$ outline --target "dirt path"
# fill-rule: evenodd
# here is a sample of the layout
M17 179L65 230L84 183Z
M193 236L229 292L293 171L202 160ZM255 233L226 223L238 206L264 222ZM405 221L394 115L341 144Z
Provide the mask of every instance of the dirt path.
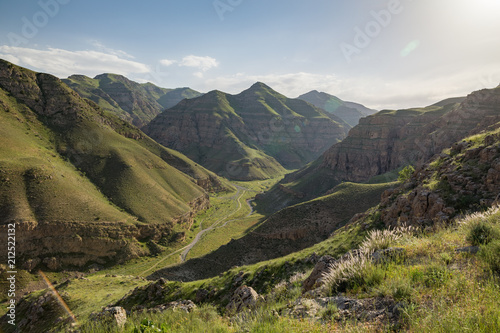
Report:
M212 230L219 228L225 227L229 223L240 219L242 218L228 220L230 217L238 213L243 207L241 201L241 199L245 193L253 190L237 185L232 184L237 188L237 192L230 199L237 200L238 204L238 208L223 218L219 219L208 228L201 230L196 236L192 243L180 250L184 250L181 254L181 262L185 262L188 254L193 247L200 241L204 234ZM252 215L254 211L253 206L250 204L253 199L249 199L245 201L249 208L250 208L250 212L243 218L246 218ZM218 224L225 221L225 223L221 225ZM200 228L202 228L202 221L200 224Z
M163 262L167 259L176 254L180 253L181 262L185 262L188 254L195 245L200 241L204 234L208 232L217 228L225 227L229 223L239 219L228 219L232 216L238 213L243 207L241 200L244 194L252 190L238 185L234 185L238 191L228 199L238 201L238 207L234 210L224 217L218 220L209 227L203 230L203 221L200 222L200 227L201 229L190 244L169 254L140 274L140 275L144 275L159 266ZM251 216L254 212L253 207L251 204L252 198L245 201L250 209L250 211L244 218ZM224 224L220 223L224 222Z
M146 270L140 273L139 276L142 276L151 271L157 267L166 260L172 256L181 252L181 262L184 262L186 257L189 252L198 242L201 238L203 234L213 229L217 224L226 219L230 216L235 214L241 208L241 204L239 200L244 193L240 195L240 191L248 189L235 185L233 185L237 188L237 192L228 199L234 200L238 200L239 206L236 211L225 217L217 221L209 228L202 230L198 233L193 241L189 244L169 254L157 262ZM200 228L202 228L203 220L200 223Z

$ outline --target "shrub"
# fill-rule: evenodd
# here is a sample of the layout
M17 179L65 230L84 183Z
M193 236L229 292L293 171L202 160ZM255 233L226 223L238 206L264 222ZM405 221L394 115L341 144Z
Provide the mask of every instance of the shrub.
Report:
M350 288L356 287L361 288L372 286L378 284L383 278L384 272L373 264L371 260L371 252L366 252L361 250L359 251L349 253L346 258L337 262L323 275L324 287L324 293L330 293L344 291Z
M411 282L407 279L400 277L396 277L398 278L387 279L379 289L378 287L378 295L382 297L392 296L396 302L409 301L411 300L413 293L413 287L411 286Z
M492 225L484 221L480 220L472 224L470 228L469 233L467 236L467 240L474 246L485 245L492 241L494 239L500 238L500 235L497 229Z
M361 250L367 252L371 252L382 249L386 249L390 247L393 243L404 236L412 234L413 229L411 226L407 227L404 227L399 227L394 229L378 230L372 230L360 246Z
M413 166L409 165L400 171L398 175L398 181L402 182L406 182L410 180L411 178L411 177L415 171L415 169Z
M435 265L427 268L423 273L423 282L425 286L430 288L435 287L439 287L445 284L449 278L450 274L445 267L437 266L439 265Z
M480 257L488 266L493 272L500 273L500 239L496 239L481 247Z

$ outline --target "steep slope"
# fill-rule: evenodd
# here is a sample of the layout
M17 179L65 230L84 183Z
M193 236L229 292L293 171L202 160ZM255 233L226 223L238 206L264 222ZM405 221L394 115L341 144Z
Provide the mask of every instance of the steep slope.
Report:
M194 280L212 277L235 266L247 265L283 256L303 249L318 243L328 238L331 233L341 227L351 219L354 215L365 211L379 202L381 194L386 190L396 185L396 183L368 184L345 183L338 186L329 194L320 198L284 209L271 216L258 227L242 238L232 241L213 252L201 258L192 259L181 265L164 269L152 274L151 278L165 277L170 280Z
M218 91L213 91L198 98L183 101L174 107L165 111L143 129L146 133L161 144L184 153L190 158L215 172L231 178L241 180L262 179L276 176L283 173L283 167L291 169L300 167L313 160L332 144L344 138L349 126L337 117L328 116L321 110L301 100L289 99L261 83L256 83L249 89L237 95L231 95Z
M215 175L199 167L180 154L167 149L155 143L136 128L113 116L107 115L93 102L81 98L58 79L50 75L31 72L0 59L0 114L2 126L0 132L2 143L0 150L0 222L3 238L8 223L16 223L18 259L31 269L41 262L53 270L70 265L80 267L92 262L104 263L122 260L148 252L139 246L137 240L158 239L169 235L176 229L182 229L191 223L193 214L209 205L207 193L197 183L208 188L224 187ZM176 169L185 169L192 177ZM166 163L171 160L177 168Z
M202 94L189 88L166 89L158 87L150 83L142 84L132 81L121 75L109 74L101 74L92 79L83 75L73 75L63 81L84 98L89 98L103 108L112 112L136 126L141 127L145 125L166 108L170 108L185 98L192 98L200 96Z
M497 129L484 132L464 139L454 144L451 149L447 149L416 171L406 183L393 190L387 191L383 194L381 203L373 214L378 214L380 220L388 227L392 227L404 224L423 227L439 223L448 222L457 215L469 211L479 211L499 204L500 182L500 123L493 124Z
M350 102L346 102L332 95L314 90L298 97L298 98L310 103L317 107L321 108L332 114L337 116L353 127L359 123L360 118L376 113L378 111L367 108L361 104Z
M307 167L287 176L282 182L261 199L265 202L273 201L279 207L303 201L320 195L342 181L362 182L374 176L379 175L409 164L420 165L431 157L458 140L486 129L500 120L500 88L483 90L472 93L462 102L449 104L441 103L428 107L394 111L386 110L360 120L360 124L353 128L346 139L342 142L333 146L317 160Z

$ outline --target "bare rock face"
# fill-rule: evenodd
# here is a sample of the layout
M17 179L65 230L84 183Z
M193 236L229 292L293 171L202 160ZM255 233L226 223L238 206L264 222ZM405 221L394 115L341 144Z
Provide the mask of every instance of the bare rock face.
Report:
M500 188L500 137L497 133L483 137L481 142L462 141L454 145L449 154L442 154L435 157L433 161L416 171L409 182L394 190L386 191L382 196L380 207L380 218L389 228L404 224L423 227L439 222L447 222L461 211L474 210L489 207L496 202Z
M359 182L408 164L421 164L434 155L449 147L455 142L463 138L477 133L500 120L500 88L478 91L471 94L460 104L450 104L446 106L434 106L426 108L424 113L415 109L394 111L382 111L374 115L361 119L359 125L351 130L346 140L334 146L324 154L323 167L329 168L335 171L339 179Z
M256 306L259 299L259 295L253 288L246 286L241 286L236 289L231 299L230 303L226 307L229 311L238 312L246 308L252 308Z
M486 129L500 121L500 88L478 91L471 94L464 99L452 99L424 108L391 111L385 110L361 119L358 125L351 129L346 139L332 146L315 162L296 172L288 175L277 186L259 197L259 201L273 201L278 208L288 204L294 204L323 195L335 186L344 181L363 182L371 178L407 165L422 167L428 159L462 139ZM490 178L493 182L495 175L493 169ZM294 193L300 193L302 198L297 197ZM484 155L493 154L485 151Z

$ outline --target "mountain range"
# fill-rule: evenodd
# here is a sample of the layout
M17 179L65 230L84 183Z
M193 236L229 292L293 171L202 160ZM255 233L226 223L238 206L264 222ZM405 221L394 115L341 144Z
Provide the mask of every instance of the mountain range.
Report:
M308 102L328 112L337 116L353 127L359 123L360 118L376 113L378 110L370 109L358 103L344 101L335 96L322 92L318 92L317 90L313 90L298 97L298 98Z
M187 316L222 319L218 312L231 317L226 327L249 322L231 311L245 290L245 299L256 298L249 314L281 326L298 318L319 319L315 307L323 308L321 317L337 322L348 320L391 325L395 330L443 306L459 308L476 294L494 298L486 312L480 300L477 315L493 317L493 332L498 325L498 312L489 315L498 302L499 197L500 185L500 87L476 91L464 97L450 98L426 107L376 111L315 90L292 100L260 82L235 95L215 90L203 95L188 88L170 89L134 82L120 75L104 74L91 78L77 74L63 80L0 60L0 242L6 245L14 223L19 296L16 311L21 323L16 329L0 322L2 331L68 331L69 321L52 295L56 289L83 322L94 330L101 316L89 313L111 303L113 311L133 312L126 327L155 325L144 316L171 307L205 305ZM359 258L366 258L370 268L351 278L342 277L325 295L324 284L353 260L349 269L358 273ZM44 294L37 292L43 282L34 272L47 271L56 288ZM6 265L0 264L0 273L7 274ZM1 262L7 262L7 253L0 254ZM463 287L474 291L462 296ZM178 312L166 313L161 320ZM130 325L136 316L142 320Z
M318 159L306 167L286 176L276 187L260 198L265 202L272 201L277 208L313 198L326 192L342 181L364 182L371 178L408 165L421 165L431 157L464 137L475 134L494 126L500 120L498 88L477 91L464 98L452 98L427 107L398 110L383 110L373 115L361 119L359 124L352 129L346 139L330 148Z
M299 99L290 99L275 91L268 86L259 82L237 95L232 95L217 91L212 91L202 96L183 101L159 115L143 128L144 132L161 144L181 152L196 162L216 173L232 179L243 180L265 179L282 174L285 169L295 169L301 167L314 160L333 144L342 141L351 127L338 117Z
M92 78L82 75L73 75L62 81L84 98L88 98L104 109L113 112L121 118L140 128L148 123L165 109L173 106L182 100L197 97L203 94L188 88L181 88L171 89L161 88L151 83L140 84L120 75L112 74L102 74Z

